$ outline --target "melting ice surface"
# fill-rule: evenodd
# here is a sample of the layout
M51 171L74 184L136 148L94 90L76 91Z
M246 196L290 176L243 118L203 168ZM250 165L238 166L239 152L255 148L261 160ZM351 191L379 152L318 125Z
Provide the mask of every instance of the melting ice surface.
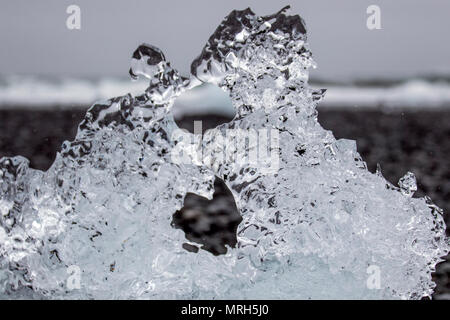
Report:
M80 125L74 142L65 142L50 170L43 172L29 168L28 162L24 157L0 158L0 295L4 298L353 298L418 298L432 294L431 271L449 247L441 210L427 198L412 198L416 187L414 174L409 173L395 186L386 181L379 171L375 174L370 173L356 150L355 141L336 138L318 123L315 107L325 92L312 90L308 85L308 69L314 65L306 40L305 24L300 17L288 15L285 9L273 15L259 17L247 8L228 15L210 38L200 55L192 64L190 78L181 77L168 63L159 49L149 45L141 45L134 53L130 73L132 77L143 76L149 78L150 85L142 95L118 97L93 105ZM184 233L170 226L171 215L181 208L187 191L211 199L215 175L223 179L233 194L243 220L238 229L238 246L218 257L202 250L195 254L183 249ZM171 106L180 93L205 82L215 84L228 91L237 115L231 122L208 131L201 141L188 132L180 135L171 113ZM221 158L221 134L230 129L268 129L277 131L279 145L271 148L279 156L278 171L272 172L244 160L246 150L230 148L229 157ZM79 271L80 288L67 286L74 269ZM196 161L194 155L198 148L208 150L207 161ZM174 149L193 161L173 161ZM380 279L371 284L372 269Z

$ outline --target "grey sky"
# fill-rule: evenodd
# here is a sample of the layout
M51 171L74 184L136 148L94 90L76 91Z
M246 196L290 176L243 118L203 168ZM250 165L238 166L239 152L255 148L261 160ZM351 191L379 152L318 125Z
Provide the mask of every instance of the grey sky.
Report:
M287 4L292 6L291 14L300 14L305 20L308 28L310 45L319 67L312 75L328 78L347 77L404 76L434 72L450 73L450 44L448 38L450 27L450 1L438 0L340 0L242 1L230 0L225 1L205 0L129 0L125 1L91 0L41 0L37 1L17 0L2 0L0 4L0 73L40 74L82 76L126 76L132 51L143 41L160 47L175 67L184 73L188 72L190 63L201 50L205 42L223 18L233 9L242 9L249 6L259 15L270 14ZM366 26L366 9L371 3L381 6L382 30L368 30ZM81 7L81 30L70 31L66 27L66 7L72 3Z

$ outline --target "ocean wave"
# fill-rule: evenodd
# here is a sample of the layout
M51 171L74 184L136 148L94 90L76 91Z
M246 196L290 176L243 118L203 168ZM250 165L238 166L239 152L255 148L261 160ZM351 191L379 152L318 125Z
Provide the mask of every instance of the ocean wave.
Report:
M0 109L29 108L43 109L62 108L84 108L100 100L104 100L112 96L119 96L129 93L135 95L143 92L148 84L144 81L133 81L122 78L105 78L94 80L90 79L62 78L55 79L30 76L4 76L0 78ZM411 79L402 82L387 86L376 85L332 84L321 83L318 87L327 89L324 100L320 102L319 107L342 108L373 108L412 109L446 108L450 107L450 83L443 81L430 81L422 79ZM234 114L230 98L220 89L212 85L206 85L194 89L185 93L176 100L174 111L175 116L189 115L203 113L211 113L229 116Z

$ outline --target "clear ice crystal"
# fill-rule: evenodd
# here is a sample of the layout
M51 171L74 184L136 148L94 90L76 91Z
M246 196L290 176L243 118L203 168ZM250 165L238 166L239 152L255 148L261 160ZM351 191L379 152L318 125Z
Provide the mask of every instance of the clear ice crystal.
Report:
M149 79L149 87L142 95L118 97L94 104L88 111L73 141L64 143L51 168L45 172L32 169L24 157L0 158L0 296L4 298L283 298L417 298L430 295L434 286L430 276L437 262L450 250L441 210L427 198L413 198L411 194L417 189L414 176L408 173L395 188L379 174L370 173L357 151L355 141L336 138L318 124L316 106L325 90L312 90L308 84L308 69L315 66L307 42L305 23L298 15L290 16L285 8L276 14L258 17L249 9L231 12L212 35L200 55L192 64L190 78L184 78L167 62L161 50L151 45L142 45L134 52L130 74L133 78L143 76ZM189 192L211 199L215 176L221 177L231 191L243 219L238 229L237 246L219 257L202 250L193 254L183 249L184 233L170 226L171 215L182 207L185 194ZM237 115L232 121L207 131L202 140L187 132L180 133L171 113L173 102L182 92L205 82L217 85L229 93ZM272 148L279 162L275 173L251 162L237 160L248 157L247 150L229 147L229 157L222 157L223 135L234 129L245 130L266 130L276 133L279 146ZM74 266L80 270L80 288L70 288L67 284ZM368 285L371 267L378 267L380 279L377 289ZM207 161L197 161L195 152L208 149ZM184 161L173 161L174 151L183 154Z
M412 197L417 190L417 185L416 178L414 174L410 172L408 172L399 180L398 184L402 193L411 197Z

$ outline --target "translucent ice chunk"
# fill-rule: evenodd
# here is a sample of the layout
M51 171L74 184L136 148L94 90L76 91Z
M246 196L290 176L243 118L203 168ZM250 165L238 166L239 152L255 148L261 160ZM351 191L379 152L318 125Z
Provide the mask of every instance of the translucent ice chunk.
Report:
M407 172L398 182L401 192L406 195L411 196L417 191L417 187L416 178L414 174L410 172Z
M75 141L64 143L51 168L45 172L31 169L23 157L0 159L0 293L1 297L96 298L418 298L431 294L434 285L430 278L434 266L449 249L441 210L427 198L412 198L416 179L409 174L399 182L400 189L390 185L380 174L369 173L353 141L336 138L318 124L316 106L325 90L312 90L308 84L308 69L315 65L308 47L305 24L299 16L289 16L286 8L273 15L258 17L249 9L233 12L223 20L191 67L191 78L183 78L172 68L158 48L144 44L134 52L130 74L134 78L141 75L149 79L149 87L142 95L117 97L93 105L80 125ZM171 215L182 207L185 194L189 192L211 199L214 176L219 176L232 192L243 220L238 229L237 247L218 257L201 250L194 254L183 249L184 234L170 226ZM237 115L231 122L207 131L203 137L178 130L171 113L173 102L182 92L203 82L214 83L230 94Z

